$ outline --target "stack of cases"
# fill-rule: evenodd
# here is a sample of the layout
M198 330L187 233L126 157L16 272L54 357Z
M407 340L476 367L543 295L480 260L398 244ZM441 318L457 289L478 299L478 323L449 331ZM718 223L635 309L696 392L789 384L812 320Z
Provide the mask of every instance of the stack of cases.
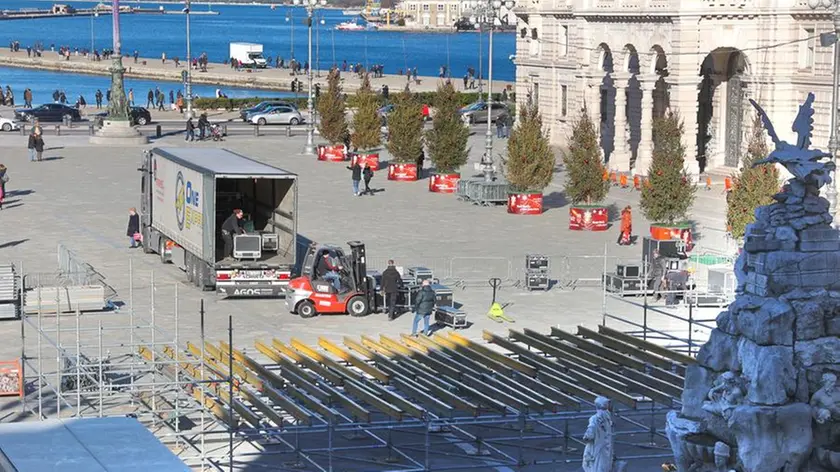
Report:
M547 256L535 254L527 254L525 264L525 288L530 291L533 290L548 290L550 285L550 261Z

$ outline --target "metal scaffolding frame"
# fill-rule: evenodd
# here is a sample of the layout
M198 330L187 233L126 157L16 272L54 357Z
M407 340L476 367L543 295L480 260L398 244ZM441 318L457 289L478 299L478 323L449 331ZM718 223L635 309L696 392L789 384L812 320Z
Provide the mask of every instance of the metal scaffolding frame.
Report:
M39 313L21 318L21 354L26 391L21 408L40 417L135 415L192 468L229 470L258 467L268 470L421 471L484 469L507 466L523 470L562 470L562 464L579 464L584 445L583 437L596 395L613 399L618 455L627 461L671 457L663 431L665 412L679 404L685 368L694 359L603 326L596 332L580 327L575 335L552 327L548 333L513 329L505 336L484 331L485 344L452 332L420 337L343 338L342 345L322 337L314 347L297 340L257 342L252 349L236 350L230 317L226 341L213 343L205 339L203 303L199 312L201 331L193 344L181 334L177 283L172 311L159 313L153 273L150 282L148 313L135 313L134 267L129 263L130 284L127 304L118 313L61 315Z

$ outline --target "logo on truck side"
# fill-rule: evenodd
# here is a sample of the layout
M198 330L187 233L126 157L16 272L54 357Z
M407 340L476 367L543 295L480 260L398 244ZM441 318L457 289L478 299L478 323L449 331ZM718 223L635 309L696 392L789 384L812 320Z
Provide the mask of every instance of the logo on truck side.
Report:
M199 193L193 190L192 182L184 180L182 172L178 172L176 179L175 193L176 199L175 205L176 217L179 230L183 230L186 226L188 230L192 224L201 224L200 211L194 209L199 207Z

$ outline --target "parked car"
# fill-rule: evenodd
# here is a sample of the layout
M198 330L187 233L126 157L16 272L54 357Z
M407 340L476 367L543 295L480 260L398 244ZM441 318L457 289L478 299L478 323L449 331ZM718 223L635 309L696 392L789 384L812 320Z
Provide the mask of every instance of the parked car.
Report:
M460 112L464 121L471 124L478 123L487 123L487 102L476 102L462 108L461 108ZM499 118L509 114L509 108L503 103L497 102L493 102L490 104L491 108L491 122L495 122Z
M20 126L16 121L0 116L0 130L7 132L13 131L15 130L19 130Z
M297 109L294 105L286 101L280 100L270 100L261 102L255 106L250 108L244 109L240 111L240 116L244 122L252 121L250 119L251 115L262 113L268 110L269 108L279 106L288 106Z
M152 122L151 114L147 108L134 106L130 108L130 113L131 123L134 125L139 125L143 126ZM106 119L108 116L108 111L95 114L96 119L100 121Z
M66 118L72 121L81 121L81 114L77 108L65 104L55 103L47 103L34 108L24 109L15 109L15 118L20 121L32 121L36 118L42 122L63 122Z
M288 105L270 107L269 109L261 113L251 115L249 121L254 124L262 125L273 124L282 124L297 125L304 122L303 116L301 114L296 108Z

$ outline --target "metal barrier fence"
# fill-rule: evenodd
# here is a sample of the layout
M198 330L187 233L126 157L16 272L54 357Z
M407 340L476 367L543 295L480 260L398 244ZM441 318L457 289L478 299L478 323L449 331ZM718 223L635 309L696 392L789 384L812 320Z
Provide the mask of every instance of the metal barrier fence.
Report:
M62 244L58 244L57 254L58 266L59 267L57 277L66 281L70 284L79 286L102 285L105 289L105 299L111 301L116 295L116 290L105 282L105 277L92 266L84 261L74 252Z

